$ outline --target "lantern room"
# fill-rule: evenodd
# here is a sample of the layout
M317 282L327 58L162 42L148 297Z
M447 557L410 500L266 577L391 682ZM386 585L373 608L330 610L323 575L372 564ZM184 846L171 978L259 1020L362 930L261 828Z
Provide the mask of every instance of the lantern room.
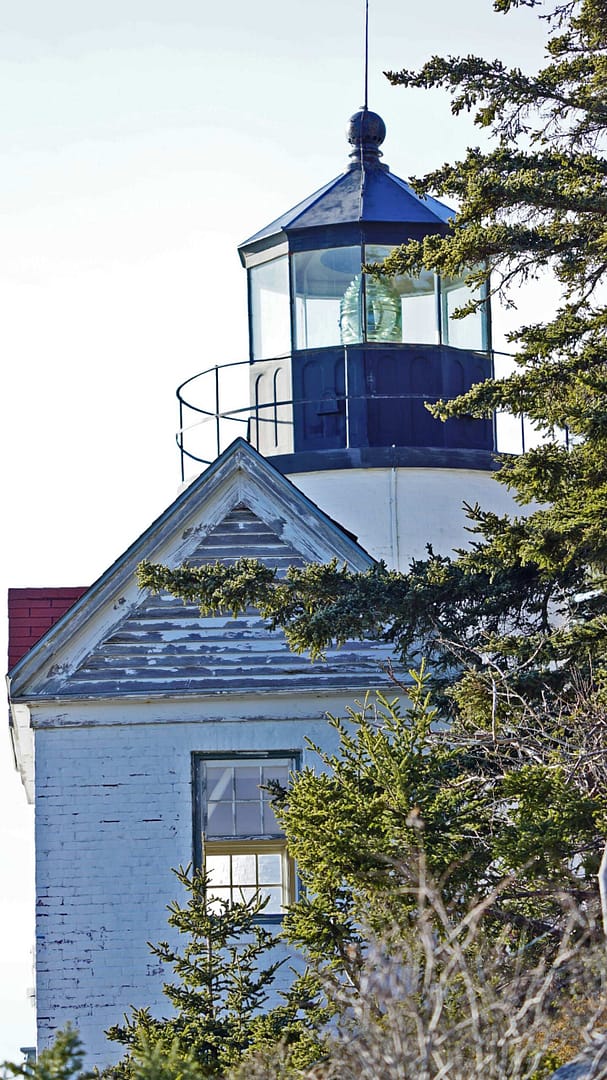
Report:
M453 317L472 297L464 275L450 279L426 272L417 276L377 277L362 271L365 265L382 262L395 247L430 234L446 234L453 211L433 198L419 196L381 161L386 126L377 114L362 108L348 123L350 159L345 172L248 239L238 250L248 274L250 345L251 441L265 454L279 457L276 464L287 471L335 467L335 451L357 463L373 464L389 448L391 452L427 449L489 455L494 448L492 422L462 418L442 423L433 419L424 403L456 396L491 374L489 301L463 319Z

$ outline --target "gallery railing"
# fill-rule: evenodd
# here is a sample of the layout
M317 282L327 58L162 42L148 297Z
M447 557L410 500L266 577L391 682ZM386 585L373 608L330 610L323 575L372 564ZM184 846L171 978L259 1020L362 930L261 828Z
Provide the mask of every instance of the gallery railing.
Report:
M270 399L251 402L251 375L258 367L245 360L210 367L185 380L176 390L179 406L179 425L175 439L180 453L182 482L187 478L189 462L205 467L211 464L237 436L241 436L253 445L271 455L280 450L268 450L268 444L279 445L281 431L292 429L295 408L318 405L319 411L326 410L326 401L315 398L287 398L271 395ZM542 436L527 417L498 413L493 416L493 445L497 453L519 454L540 443ZM344 413L344 448L349 446L349 416L363 396L349 393L346 380L344 391L336 396L331 407ZM432 402L439 399L425 394L373 394L373 401ZM511 354L492 352L492 369L496 377L503 377L514 364ZM557 433L564 446L569 446L568 432ZM270 363L290 360L286 356ZM273 438L263 437L271 431Z

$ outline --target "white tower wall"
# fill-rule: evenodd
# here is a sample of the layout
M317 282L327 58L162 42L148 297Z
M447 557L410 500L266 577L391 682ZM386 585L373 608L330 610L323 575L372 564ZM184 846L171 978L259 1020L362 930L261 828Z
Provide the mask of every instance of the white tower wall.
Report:
M375 558L384 560L390 568L406 571L412 559L426 558L426 546L430 541L435 552L449 556L455 548L466 546L471 540L463 504L474 505L477 501L483 509L502 514L520 511L507 489L496 481L494 472L460 469L406 468L395 467L308 472L289 475L289 479L316 504L341 525L355 535L363 548Z

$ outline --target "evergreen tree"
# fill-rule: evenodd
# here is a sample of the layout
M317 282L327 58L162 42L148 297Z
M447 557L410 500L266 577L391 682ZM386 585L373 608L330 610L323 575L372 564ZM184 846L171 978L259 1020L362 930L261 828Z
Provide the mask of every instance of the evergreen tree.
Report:
M562 301L549 320L522 327L510 336L519 369L508 379L481 383L461 398L436 406L438 415L491 415L496 408L527 416L545 437L542 446L503 460L497 479L511 490L521 504L541 504L535 512L507 520L474 507L470 512L477 543L457 560L432 555L403 576L379 567L364 574L349 574L337 565L293 570L285 582L245 559L232 568L206 567L169 572L145 564L140 570L140 583L198 600L204 610L240 610L250 602L285 630L294 648L318 652L330 642L379 633L406 657L413 649L452 664L450 643L478 646L546 678L563 659L586 668L590 657L603 661L605 642L607 547L607 308L604 290L607 273L607 163L604 152L607 129L607 0L568 0L541 7L548 30L548 63L535 76L472 56L430 60L417 72L388 73L392 83L408 87L445 88L452 96L452 112L472 111L476 124L494 136L494 150L470 149L462 160L413 181L418 192L457 198L460 207L447 236L429 235L396 250L381 271L414 273L423 268L451 276L467 270L471 286L490 281L492 295L511 296L512 286L548 269L562 287ZM524 0L495 0L496 11L509 12ZM472 300L462 313L482 302Z
M181 869L174 872L190 896L186 904L170 903L168 923L186 937L182 948L163 942L149 946L153 955L173 969L175 980L164 984L164 992L174 1009L173 1015L156 1019L148 1008L134 1009L122 1025L116 1025L107 1031L108 1038L127 1047L127 1054L105 1073L115 1080L138 1080L143 1063L170 1078L181 1071L175 1065L181 1061L184 1068L198 1070L201 1079L223 1075L250 1053L283 1043L289 1045L288 1056L296 1063L316 1059L320 1045L314 1032L325 1015L315 1001L316 986L307 974L297 978L281 1004L267 1010L267 998L281 961L271 958L278 940L262 923L264 901L260 897L244 902L208 902L206 875Z
M600 680L605 657L607 545L607 303L607 162L603 153L607 128L607 0L573 0L541 8L548 30L548 63L535 76L475 57L432 59L419 70L388 74L395 85L445 88L452 96L452 112L471 111L477 124L495 137L492 150L470 149L463 159L414 182L417 190L457 198L460 208L446 237L431 235L396 250L381 271L414 273L424 268L449 276L467 270L471 286L489 282L491 294L509 297L512 286L546 269L562 287L561 304L546 322L524 326L510 336L518 367L510 379L485 381L460 398L434 407L442 418L463 414L487 416L497 409L528 417L545 438L541 446L502 461L497 477L528 510L510 518L468 507L474 542L455 559L431 552L403 575L380 565L358 575L335 564L292 569L284 580L253 561L241 559L231 568L218 565L173 570L144 564L140 569L140 584L198 601L204 611L240 611L250 603L284 630L293 649L319 654L331 642L374 635L390 642L406 665L427 657L431 670L453 683L454 662L472 673L444 706L450 718L464 700L473 700L477 718L492 715L495 671L509 676L511 686L538 702L549 688L561 695L578 678ZM519 0L495 0L495 10L506 13L519 6ZM482 302L472 299L462 314Z
M277 811L304 887L303 897L287 912L284 932L319 966L345 973L355 986L368 932L380 938L390 927L405 939L418 918L420 865L427 881L439 882L442 899L454 916L463 919L474 904L483 903L485 925L492 924L498 937L508 927L511 940L542 938L545 945L556 944L563 925L563 892L596 910L597 821L604 821L605 797L602 791L584 790L575 773L583 770L578 747L570 758L563 747L520 755L513 739L495 741L437 725L424 673L411 672L407 709L379 695L350 712L346 720L328 719L339 735L338 752L329 754L314 746L323 770L309 768L294 776L289 791L277 791ZM544 731L538 727L525 750L541 746Z
M492 296L512 300L512 288L545 271L560 285L560 302L545 321L522 326L510 336L517 367L509 378L484 382L454 401L441 402L432 410L442 418L466 414L485 417L497 409L528 418L542 434L543 444L517 457L504 457L497 478L525 510L504 518L477 507L468 507L473 543L454 558L432 552L403 575L380 564L365 573L351 573L336 564L291 569L284 579L252 561L174 570L144 564L139 571L140 584L198 602L204 612L241 611L250 604L284 631L292 648L318 656L330 643L373 636L392 644L403 670L426 657L436 687L439 718L449 724L451 744L475 749L450 761L462 785L473 784L483 746L481 776L494 769L511 816L499 829L504 870L521 869L539 853L547 879L570 881L574 869L579 888L587 890L607 832L607 789L604 759L607 628L607 172L607 0L558 0L541 6L547 30L547 61L534 76L475 56L429 60L420 70L389 73L394 85L444 89L451 95L453 114L470 111L476 124L493 138L491 149L470 148L463 159L413 182L416 190L458 199L459 210L446 236L431 235L398 249L382 267L366 267L368 273L417 273L423 268L448 276L467 272L471 288L487 282ZM481 880L473 867L487 858L490 846L480 834L468 833L471 880ZM536 6L534 0L495 0L495 10L516 19L518 6ZM479 822L494 805L495 785L488 783ZM483 301L471 299L462 317ZM462 845L453 846L456 868Z
M22 1064L6 1062L3 1067L7 1074L26 1080L94 1080L95 1073L83 1069L85 1052L76 1029L68 1025L65 1029L58 1032L51 1046L41 1051L36 1061L27 1061Z

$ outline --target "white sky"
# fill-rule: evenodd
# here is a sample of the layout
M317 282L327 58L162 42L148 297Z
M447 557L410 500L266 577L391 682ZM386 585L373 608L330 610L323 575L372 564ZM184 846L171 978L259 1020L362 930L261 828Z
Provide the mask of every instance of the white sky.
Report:
M230 0L0 0L0 98L3 115L0 136L0 336L4 387L0 428L4 469L3 594L9 586L87 585L93 582L175 497L179 478L174 390L183 379L212 364L247 357L245 276L236 253L237 244L341 171L348 157L344 131L348 116L362 104L362 0ZM492 14L490 0L371 1L370 104L388 124L384 159L399 176L419 174L454 157L480 138L467 118L453 121L444 97L390 88L381 69L414 67L430 54L475 52L532 68L541 55L542 30L535 15L525 9L506 18ZM33 819L12 766L8 737L0 737L2 910L0 945L0 1058L19 1059L19 1046L35 1042L33 1013L25 989L33 984Z

